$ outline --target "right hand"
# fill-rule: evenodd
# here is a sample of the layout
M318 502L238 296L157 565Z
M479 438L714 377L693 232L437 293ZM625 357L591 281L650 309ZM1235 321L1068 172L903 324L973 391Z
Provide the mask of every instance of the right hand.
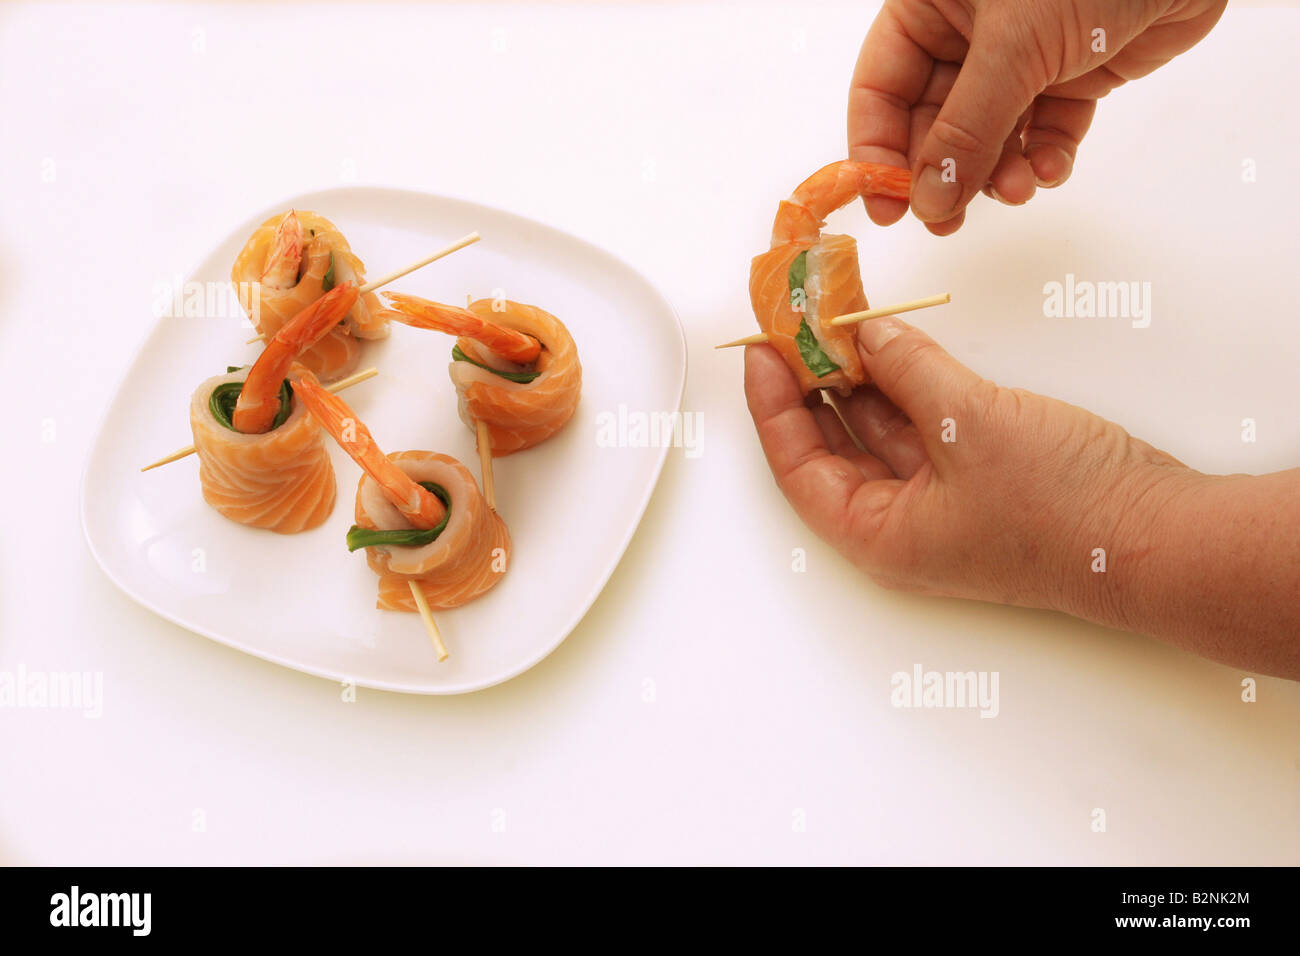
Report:
M1144 76L1194 45L1214 27L1228 0L886 0L864 41L851 84L848 113L849 159L909 167L914 175L910 207L934 235L949 235L961 226L966 206L980 190L1012 206L1027 202L1037 185L1057 186L1070 175L1078 145L1092 121L1097 100L1128 80ZM877 224L888 226L902 217L909 204L885 196L866 199L868 213Z

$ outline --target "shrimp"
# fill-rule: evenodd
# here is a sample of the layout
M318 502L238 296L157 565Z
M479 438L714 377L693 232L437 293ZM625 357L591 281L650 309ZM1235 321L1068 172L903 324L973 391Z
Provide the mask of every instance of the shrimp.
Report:
M859 196L878 195L907 200L910 194L910 172L905 169L872 163L848 161L839 161L823 167L798 186L790 198L780 203L772 234L772 247L791 242L814 242L819 236L826 217Z
M268 431L280 409L279 393L282 382L294 361L300 354L324 337L346 316L358 298L357 286L346 281L302 310L273 336L250 370L241 389L231 421L237 431L247 434L258 434Z
M291 209L283 218L277 228L259 281L265 286L275 289L290 289L297 284L305 243L302 225L295 212Z
M336 441L345 452L372 478L384 495L414 528L427 529L436 528L446 514L446 508L438 497L420 485L403 471L379 449L368 430L355 413L342 399L324 389L312 374L306 371L297 381L295 392L312 415Z
M381 315L418 328L430 329L473 339L494 353L509 361L524 365L535 362L540 355L541 345L535 337L490 321L467 309L430 301L417 296L393 292L384 292L383 296L395 307Z
M861 281L856 242L849 236L821 235L825 218L860 195L875 194L907 199L911 175L906 169L844 160L823 167L799 185L789 199L780 202L772 233L770 250L752 260L750 282L751 300L759 325L793 371L804 393L831 387L845 395L868 378L856 347L856 335L852 326L833 326L830 321L839 315L869 308Z

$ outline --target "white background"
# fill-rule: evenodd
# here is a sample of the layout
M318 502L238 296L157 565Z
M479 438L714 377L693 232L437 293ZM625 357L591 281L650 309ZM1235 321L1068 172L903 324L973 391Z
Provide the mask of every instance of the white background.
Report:
M47 864L413 862L500 863L1295 863L1300 857L1300 686L1264 677L1253 705L1240 702L1242 674L1141 639L1050 614L882 593L804 531L773 487L743 405L740 353L709 348L753 329L746 288L749 257L763 249L776 202L814 168L843 154L845 90L871 5L789 5L257 6L0 6L0 182L0 286L6 513L0 560L0 670L103 671L103 718L56 710L0 709L0 861ZM678 306L692 353L685 407L703 414L703 455L672 453L641 529L600 600L560 650L528 674L481 694L438 700L365 691L345 704L336 685L254 660L156 619L111 586L84 548L77 513L78 478L103 408L150 325L152 287L186 271L241 218L292 193L346 181L407 186L489 202L600 242L646 272ZM1300 12L1233 8L1208 40L1182 60L1104 101L1069 186L1015 210L980 200L957 238L933 239L914 221L880 231L855 207L832 222L860 239L866 288L877 304L947 290L954 304L914 319L982 374L1089 406L1203 470L1265 472L1295 465L1300 442L1295 274ZM1154 314L1149 330L1120 319L1045 319L1041 286L1070 272L1083 279L1152 281ZM924 668L1000 672L1001 714L891 708L890 674ZM808 573L791 572L793 548L807 548ZM1240 441L1244 417L1258 421L1258 442ZM1105 809L1107 832L1091 832L1092 809ZM1258 182L1241 181L1245 159L1255 160Z

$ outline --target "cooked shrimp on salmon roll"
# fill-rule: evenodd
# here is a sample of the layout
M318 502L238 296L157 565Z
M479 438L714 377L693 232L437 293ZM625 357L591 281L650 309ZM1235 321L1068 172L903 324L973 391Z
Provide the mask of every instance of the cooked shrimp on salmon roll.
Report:
M336 499L336 481L319 423L294 396L298 377L312 374L294 360L331 331L357 302L357 287L347 281L309 305L274 335L252 368L234 369L203 382L192 396L190 415L203 498L221 514L239 523L284 534L298 533L319 526L330 515Z
M882 195L905 199L909 198L910 171L872 163L842 161L823 167L802 183L788 200L781 201L774 224L770 249L752 260L750 280L751 300L758 324L795 374L803 393L831 387L844 396L868 379L856 348L856 336L853 326L832 326L832 318L869 308L862 284L855 239L841 235L822 235L825 217L862 195Z
M351 281L359 287L365 283L363 262L352 252L347 241L330 220L312 211L292 210L269 218L251 235L233 265L231 279L244 309L261 334L270 337L292 317L340 283ZM358 298L343 323L302 354L299 361L324 381L332 381L354 371L360 356L360 340L384 338L388 335L388 320L382 317L383 308L374 292Z
M508 567L511 540L505 523L488 505L472 474L456 458L428 451L405 451L385 455L352 409L308 374L299 379L296 394L339 445L363 470L356 497L355 524L346 537L349 551L365 548L368 566L379 575L378 609L416 612L410 582L416 583L432 610L460 607L498 584Z
M560 319L536 306L502 299L480 299L463 308L400 293L384 292L391 307L384 315L406 324L458 336L449 371L458 395L460 417L473 432L482 421L487 427L493 457L502 457L534 446L552 437L572 418L580 398L582 371L575 341Z

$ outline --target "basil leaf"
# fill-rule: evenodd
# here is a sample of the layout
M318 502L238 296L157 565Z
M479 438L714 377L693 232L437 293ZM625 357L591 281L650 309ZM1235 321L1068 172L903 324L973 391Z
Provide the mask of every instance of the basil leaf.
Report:
M321 282L321 287L323 292L328 292L332 290L335 284L334 267L334 256L332 250L330 253L330 264Z
M216 386L209 398L209 409L215 419L226 428L236 432L232 422L233 414L243 387L244 382L229 382ZM284 423L292 412L292 402L293 390L288 379L284 379L281 384L279 394L280 408L272 422L270 430L274 430ZM228 374L237 371L242 367L227 367Z
M795 290L804 288L807 274L807 249L798 254L792 262L788 274L788 283L789 291L793 294Z
M518 383L529 383L542 373L538 371L524 372L513 372L498 370L468 357L456 344L452 351L453 361L464 361L483 369L510 381Z
M451 503L450 496L442 486L432 482L419 482L420 486L437 496L447 509L441 522L432 529L408 529L388 530L366 529L356 525L349 529L346 539L348 551L352 552L364 547L383 546L420 547L433 542L444 530L451 516Z
M801 319L799 330L795 337L795 343L806 366L819 378L838 370L840 367L830 359L821 347L807 323L806 319Z

